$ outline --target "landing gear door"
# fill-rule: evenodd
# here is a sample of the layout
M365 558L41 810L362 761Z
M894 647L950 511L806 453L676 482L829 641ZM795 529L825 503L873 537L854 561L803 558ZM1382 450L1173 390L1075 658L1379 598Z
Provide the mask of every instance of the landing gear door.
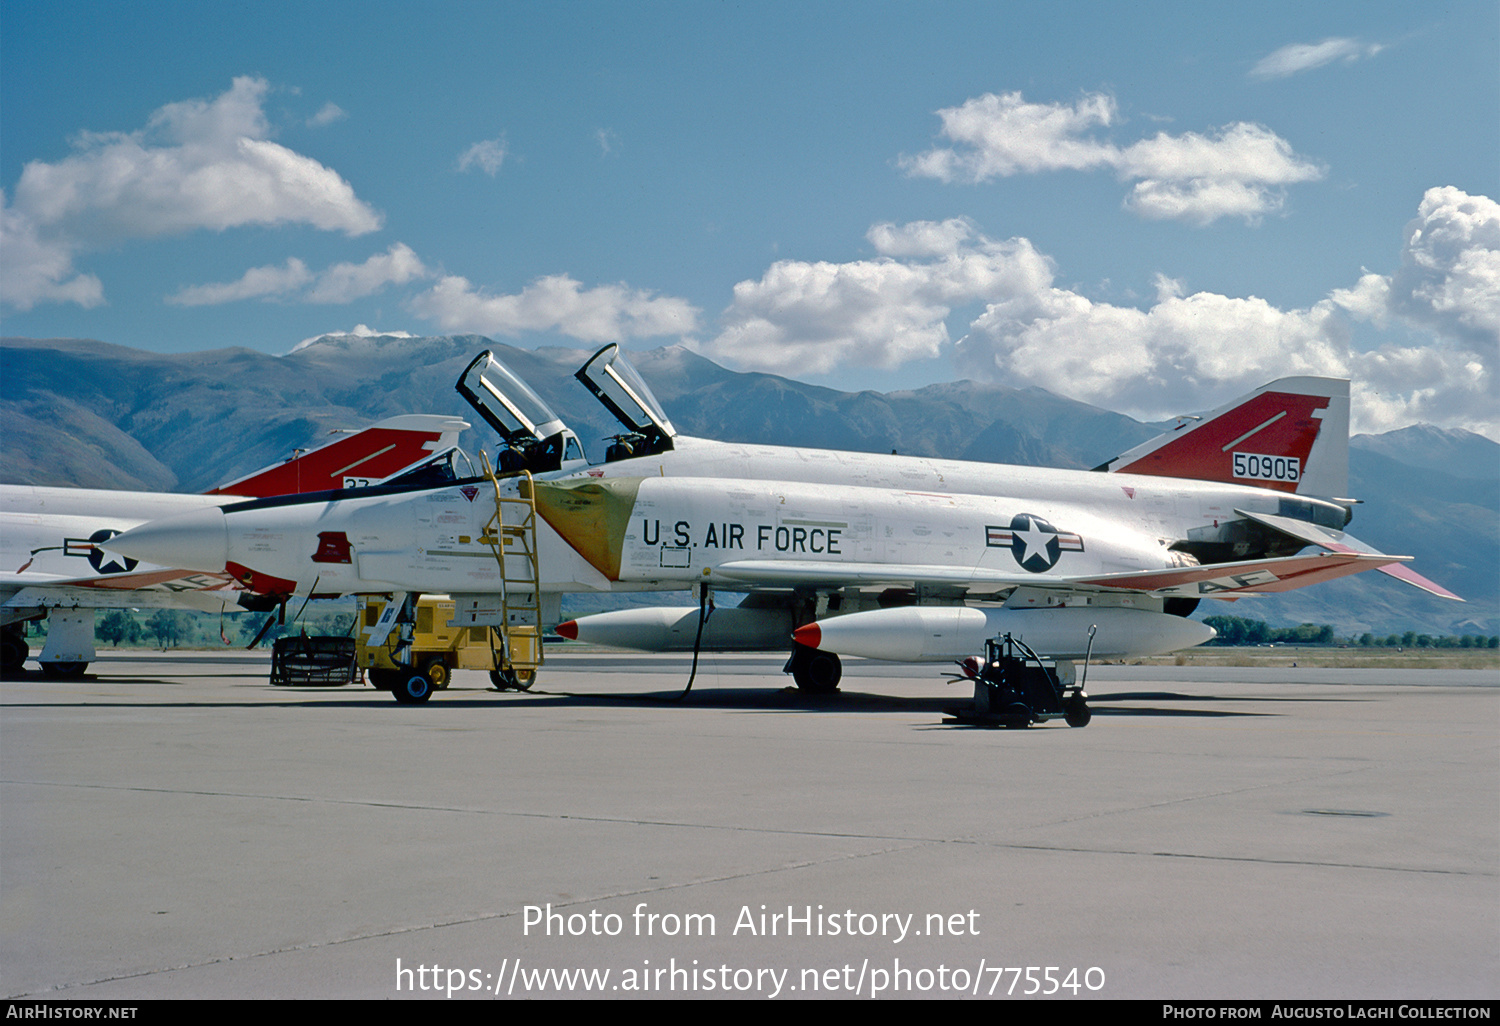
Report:
M644 455L672 449L675 430L656 399L638 372L624 356L617 343L601 348L574 376L622 423L628 433L619 440L630 447L635 455Z
M484 351L469 364L456 383L456 389L501 437L503 443L497 461L499 468L507 472L525 469L535 473L568 468L573 463L583 464L583 453L576 439L563 422L527 384L489 351Z

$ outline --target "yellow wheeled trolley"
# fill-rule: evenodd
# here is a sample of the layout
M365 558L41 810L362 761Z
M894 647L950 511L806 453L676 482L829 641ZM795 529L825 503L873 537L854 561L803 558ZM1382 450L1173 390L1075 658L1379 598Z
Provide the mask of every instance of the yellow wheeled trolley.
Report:
M540 660L538 633L533 625L511 627L508 647L494 627L449 625L455 617L455 603L450 597L428 594L417 601L409 665L428 678L434 691L446 688L455 669L486 671L497 688L527 690L534 681ZM394 631L389 634L386 643L371 645L368 640L387 603L378 597L361 599L356 662L374 687L387 691L400 684L411 671L394 661L398 642Z

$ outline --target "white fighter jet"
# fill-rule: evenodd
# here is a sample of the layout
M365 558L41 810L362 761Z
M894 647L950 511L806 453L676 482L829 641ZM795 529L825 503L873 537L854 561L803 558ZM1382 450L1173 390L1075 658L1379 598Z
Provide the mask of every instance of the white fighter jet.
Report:
M391 418L223 485L202 495L0 485L0 625L4 672L18 671L29 654L23 623L45 617L50 630L38 661L43 671L51 676L77 676L94 657L95 609L177 607L216 612L229 608L270 609L290 592L289 585L222 565L210 572L187 568L164 553L163 558L144 563L111 549L111 538L144 522L203 508L213 508L254 497L315 493L369 485L405 476L428 481L452 479L459 434L470 425L457 417L408 415Z
M941 662L974 654L999 633L1057 660L1166 653L1210 639L1213 630L1187 618L1200 601L1287 590L1375 568L1439 595L1457 597L1343 531L1355 500L1347 498L1348 381L1305 377L1278 380L1086 472L823 450L723 443L679 436L639 375L614 346L606 346L576 376L624 425L602 465L589 466L561 421L490 354L480 354L458 386L507 440L501 475L424 488L393 487L214 507L138 528L111 542L116 550L146 560L173 550L193 568L218 571L232 564L322 591L408 593L440 590L487 609L507 586L493 547L497 501L520 495L536 504L536 599L551 624L563 592L693 590L699 607L631 609L579 618L556 627L562 636L648 650L738 648L791 650L787 668L801 688L816 692L837 688L841 655ZM708 589L748 593L740 606L707 614Z

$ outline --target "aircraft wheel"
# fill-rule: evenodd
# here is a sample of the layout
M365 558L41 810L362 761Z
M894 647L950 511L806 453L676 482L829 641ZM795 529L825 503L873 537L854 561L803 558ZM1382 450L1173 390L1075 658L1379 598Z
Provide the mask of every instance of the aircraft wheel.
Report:
M433 658L424 665L423 671L430 681L433 690L443 690L447 688L450 682L450 671L440 658Z
M402 682L404 675L400 670L373 667L366 670L367 679L371 686L379 690L389 691Z
M82 677L88 664L80 661L70 661L66 662L48 662L39 664L45 676L62 679Z
M518 671L513 668L506 670L490 670L490 678L495 689L503 691L508 690L529 691L536 679L536 670L530 670Z
M798 645L791 660L791 672L798 688L810 694L830 694L837 691L842 671L841 662L837 654Z
M6 626L0 642L0 671L8 673L20 671L29 653L29 648L21 632Z
M407 704L414 704L425 703L430 699L432 692L432 682L425 673L413 673L408 675L403 675L404 679L393 687L392 694L398 703Z
M1091 711L1082 699L1074 699L1065 704L1064 710L1066 723L1071 727L1083 727L1088 725L1092 717Z

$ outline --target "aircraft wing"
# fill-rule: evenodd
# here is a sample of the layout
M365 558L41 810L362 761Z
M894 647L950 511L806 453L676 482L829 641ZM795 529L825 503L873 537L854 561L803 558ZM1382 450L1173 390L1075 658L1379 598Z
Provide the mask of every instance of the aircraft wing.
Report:
M1039 584L1034 575L958 566L870 563L800 560L739 560L720 565L714 570L715 575L739 583L764 586L892 586L926 584L997 588Z
M157 588L173 592L222 590L233 591L243 590L229 575L174 568L157 568L149 570L100 576L66 577L28 572L6 575L0 582L6 585L26 587L88 589L96 591L127 591L150 588Z
M1292 537L1337 553L1383 555L1378 549L1345 532L1322 527L1315 524L1276 515L1249 512L1236 509L1236 514ZM1417 573L1399 561L1409 557L1388 557L1394 562L1376 567L1382 572L1420 589L1441 597L1459 601L1465 601L1447 589Z
M828 561L748 560L730 562L715 568L715 575L734 582L763 587L947 585L980 590L1022 586L1042 589L1086 592L1133 591L1172 597L1183 596L1201 597L1286 591L1406 560L1413 557L1347 552L1252 560L1234 563L1093 575L1045 576L958 566L851 563Z
M184 607L212 613L236 606L243 588L227 575L176 569L154 568L146 571L72 578L30 571L0 575L0 623L7 624L32 618L51 608L78 609Z
M1359 553L1321 553L1313 554L1137 572L1131 572L1076 578L1074 584L1110 589L1140 591L1164 596L1227 597L1243 594L1283 592L1384 566L1392 562L1410 560L1414 557Z

